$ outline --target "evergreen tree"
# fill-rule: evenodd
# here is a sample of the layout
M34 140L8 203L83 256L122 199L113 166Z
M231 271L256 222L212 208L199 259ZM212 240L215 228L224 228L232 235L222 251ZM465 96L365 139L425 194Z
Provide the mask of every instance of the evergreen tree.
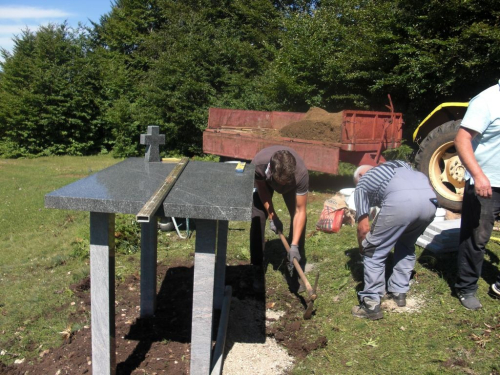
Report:
M1 66L3 72L0 79L0 117L1 155L10 156L65 154L79 155L93 153L106 146L108 135L100 115L100 101L101 81L100 72L85 49L86 43L85 36L68 28L66 24L41 27L36 33L26 30L19 37L15 37L13 54L3 54L5 60Z

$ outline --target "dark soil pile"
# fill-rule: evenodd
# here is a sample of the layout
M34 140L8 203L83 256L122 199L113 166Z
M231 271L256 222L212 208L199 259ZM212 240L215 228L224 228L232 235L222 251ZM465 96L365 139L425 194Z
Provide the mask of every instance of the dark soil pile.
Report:
M330 113L320 108L312 107L306 114L303 119L285 126L280 130L280 134L282 137L321 141L337 143L341 142L342 116L342 112L334 113Z
M192 303L193 261L172 261L169 265L159 264L157 272L160 283L157 298L157 309L154 317L147 319L139 319L139 302L140 280L138 274L116 284L116 302L115 311L117 375L132 374L189 374ZM252 270L248 264L241 263L228 266L226 270L226 284L233 287L233 297L245 301L251 300L263 308L256 314L265 318L266 299L284 310L286 315L283 320L274 322L274 326L261 333L268 337L275 337L277 341L287 348L289 353L298 358L303 358L310 352L327 345L326 338L320 338L312 342L306 330L301 329L303 311L305 303L287 290L280 291L270 290L264 295L256 295L251 288ZM79 310L69 318L75 326L84 326L66 337L61 347L43 351L38 358L27 360L23 363L6 366L0 362L0 373L8 375L43 374L91 374L91 349L90 308L90 281L88 277L72 287ZM256 317L230 315L229 320L254 322Z

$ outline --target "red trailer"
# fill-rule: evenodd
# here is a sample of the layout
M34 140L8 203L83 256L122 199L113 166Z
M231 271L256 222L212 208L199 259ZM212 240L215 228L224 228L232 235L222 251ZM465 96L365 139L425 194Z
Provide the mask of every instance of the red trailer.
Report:
M376 165L384 161L381 152L386 149L394 148L401 145L403 120L402 113L347 110L342 111L341 141L337 143L283 137L279 136L279 130L285 126L304 118L305 113L257 111L210 108L209 113L208 125L203 134L203 151L208 154L213 154L232 159L251 161L258 151L266 147L274 145L283 145L293 148L303 159L309 170L333 174L337 174L339 160L357 165L366 164Z

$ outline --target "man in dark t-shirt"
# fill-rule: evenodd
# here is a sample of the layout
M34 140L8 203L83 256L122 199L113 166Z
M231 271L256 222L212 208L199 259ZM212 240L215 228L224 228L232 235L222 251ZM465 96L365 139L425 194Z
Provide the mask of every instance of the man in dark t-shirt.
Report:
M263 253L265 245L265 233L266 221L269 220L269 227L276 235L283 231L283 225L274 208L272 199L274 191L282 195L291 217L289 238L291 238L290 251L288 258L289 262L293 262L293 258L297 258L301 265L305 264L305 253L304 248L305 236L307 199L309 180L308 171L301 157L291 148L284 146L272 146L262 150L257 153L251 163L255 165L255 188L253 196L252 219L250 234L250 244L251 262L254 267L254 277L253 288L257 291L263 291ZM292 291L296 291L295 287L291 285Z

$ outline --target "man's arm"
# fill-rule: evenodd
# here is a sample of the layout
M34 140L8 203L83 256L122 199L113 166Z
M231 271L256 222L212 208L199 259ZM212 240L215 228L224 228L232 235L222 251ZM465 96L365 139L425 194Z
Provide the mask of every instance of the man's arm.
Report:
M307 193L303 195L296 195L296 211L294 216L293 225L293 232L292 245L298 245L302 234L305 229L306 220L307 214Z
M461 127L456 135L454 143L458 154L462 162L473 178L474 182L475 191L477 195L486 198L492 198L492 188L489 180L476 160L472 146L472 140L479 134L475 131Z
M274 210L271 194L270 193L266 183L264 180L255 180L255 185L256 183L257 190L259 197L267 212L269 221L270 220L272 220L276 214Z
M362 243L366 236L370 230L369 218L368 213L364 215L360 216L358 220L357 231L357 237L360 250L364 249L363 248Z

